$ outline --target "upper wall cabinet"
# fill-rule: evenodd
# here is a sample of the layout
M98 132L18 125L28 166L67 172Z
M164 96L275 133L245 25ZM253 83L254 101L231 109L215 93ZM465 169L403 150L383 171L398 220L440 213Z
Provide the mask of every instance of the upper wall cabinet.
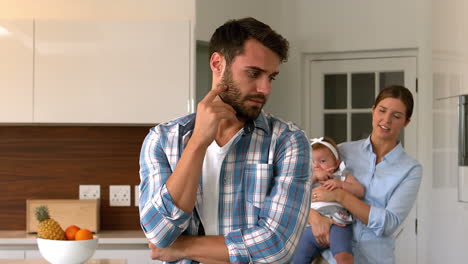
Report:
M0 122L6 123L15 122L22 122L29 123L33 121L33 21L10 21L0 20Z
M190 50L190 21L175 21L167 22L153 21L149 22L93 21L35 21L35 26L34 93L34 122L47 123L108 123L151 124L165 121L188 113L188 102L190 94L190 69L191 65Z

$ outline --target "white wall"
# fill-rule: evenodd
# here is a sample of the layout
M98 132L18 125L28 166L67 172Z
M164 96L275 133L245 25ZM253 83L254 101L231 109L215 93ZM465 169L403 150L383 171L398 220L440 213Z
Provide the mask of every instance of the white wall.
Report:
M467 70L468 72L468 20L466 16L468 8L468 2L461 0L454 0L447 2L446 1L434 0L433 25L433 54L434 80L440 85L434 86L434 94L435 98L441 98L463 94L468 94L468 89L467 85L468 77Z
M231 0L196 0L196 15L197 19L196 26L196 39L198 40L209 41L216 28L220 26L230 19L236 19L250 16L262 21L263 21L268 10L267 5L269 1L267 0L237 0L235 1Z
M466 263L466 243L468 235L468 203L457 202L458 190L458 175L457 152L458 148L457 131L458 116L457 109L458 98L454 96L461 94L468 94L468 16L468 3L464 0L453 0L449 1L433 0L433 28L432 32L434 84L434 142L433 147L434 173L430 181L431 202L433 206L430 216L432 220L427 230L431 235L428 239L428 258L434 263Z

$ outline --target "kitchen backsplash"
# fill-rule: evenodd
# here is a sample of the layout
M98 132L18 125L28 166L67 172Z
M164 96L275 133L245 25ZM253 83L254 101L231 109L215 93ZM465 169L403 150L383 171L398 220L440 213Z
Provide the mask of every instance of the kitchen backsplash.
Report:
M0 126L0 230L24 230L26 226L26 199L79 199L79 184L101 184L100 230L135 230L140 229L138 214L138 208L134 204L134 185L139 185L139 154L142 143L150 127L136 126ZM109 207L109 185L131 185L131 207Z

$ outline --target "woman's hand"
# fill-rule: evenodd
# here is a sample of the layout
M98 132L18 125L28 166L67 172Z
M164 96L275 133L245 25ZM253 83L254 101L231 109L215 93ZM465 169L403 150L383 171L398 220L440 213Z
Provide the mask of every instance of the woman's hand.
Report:
M318 186L312 190L312 201L315 202L322 201L329 202L333 202L337 201L337 194L340 189L336 189L332 191L329 190L328 191L326 187L322 186Z
M332 219L322 216L317 212L313 210L311 210L309 217L309 222L311 225L312 232L318 244L325 247L329 245L329 236L330 228L333 223Z

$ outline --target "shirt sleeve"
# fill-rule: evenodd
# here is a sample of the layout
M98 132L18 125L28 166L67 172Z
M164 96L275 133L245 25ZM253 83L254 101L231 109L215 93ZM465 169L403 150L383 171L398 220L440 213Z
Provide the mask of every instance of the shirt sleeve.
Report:
M140 224L145 234L149 241L158 247L163 248L171 245L189 225L191 214L186 213L175 205L174 201L167 189L165 184L172 171L165 150L173 153L177 153L177 149L173 146L167 146L163 149L163 142L167 142L167 134L162 131L159 126L150 131L144 141L140 155L140 199L139 203L140 217Z
M311 186L310 160L310 146L307 139L302 131L295 131L281 142L275 152L273 168L273 183L272 188L261 206L257 225L251 228L235 230L225 235L225 242L228 248L231 263L289 263L307 222L309 210Z
M420 164L417 164L408 171L408 174L391 196L385 208L380 208L375 206L371 206L368 223L367 227L374 232L376 236L391 236L402 223L409 213L415 203L421 181L422 173L422 168Z

